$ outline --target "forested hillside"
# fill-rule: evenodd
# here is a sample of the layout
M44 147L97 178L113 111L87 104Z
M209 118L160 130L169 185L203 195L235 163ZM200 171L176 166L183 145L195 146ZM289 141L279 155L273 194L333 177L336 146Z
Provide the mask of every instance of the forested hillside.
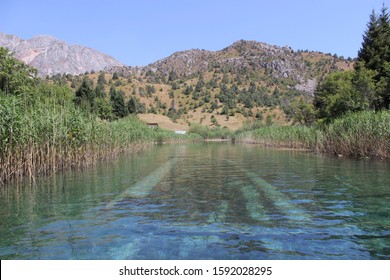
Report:
M136 150L151 143L182 139L172 132L150 129L138 119L148 121L147 116L167 118L189 132L186 139L219 137L286 147L310 149L314 151L350 156L385 158L390 158L390 48L390 20L387 8L383 7L379 14L372 13L363 37L362 46L355 60L322 53L299 50L295 51L288 47L279 47L253 41L239 41L220 51L191 50L179 52L144 67L117 66L100 72L93 71L78 75L58 74L43 79L38 77L38 70L21 62L7 49L0 46L0 183L23 177L35 178L36 174L47 174L67 168L87 165L101 158L111 157L123 152Z
M77 76L65 75L57 75L51 78L53 81L67 84L73 88L79 98L80 90L85 91L87 95L96 99L95 101L89 100L91 109L98 113L101 118L108 119L120 118L128 114L141 114L150 113L168 116L175 122L187 125L196 124L227 127L235 130L243 126L244 122L257 120L268 124L275 123L284 124L291 123L294 116L292 111L298 101L311 102L316 85L328 74L337 70L353 69L353 60L338 57L334 55L305 51L294 51L288 47L279 47L253 41L241 40L220 51L193 50L178 52L166 58L144 67L113 67L108 71Z

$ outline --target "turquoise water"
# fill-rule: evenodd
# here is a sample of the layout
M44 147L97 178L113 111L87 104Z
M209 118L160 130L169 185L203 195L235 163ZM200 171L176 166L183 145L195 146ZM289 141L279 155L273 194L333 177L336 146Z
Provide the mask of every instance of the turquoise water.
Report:
M390 163L383 161L344 159L315 155L306 152L270 150L254 146L223 144L203 144L168 145L158 146L134 156L124 156L114 162L103 162L92 168L78 172L69 172L38 180L35 186L9 186L0 190L0 259L390 259Z

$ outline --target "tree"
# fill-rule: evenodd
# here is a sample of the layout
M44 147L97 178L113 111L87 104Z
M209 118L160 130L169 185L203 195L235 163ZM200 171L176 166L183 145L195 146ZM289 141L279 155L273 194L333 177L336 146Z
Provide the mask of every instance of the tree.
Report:
M229 112L229 107L225 105L222 109L221 114L222 114L226 115L227 121L229 119L229 115L230 111Z
M364 62L358 61L355 65L355 70L352 79L352 83L356 93L356 98L359 98L361 104L365 104L361 109L374 109L379 106L381 102L380 97L376 93L376 87L375 76L377 75L377 71L371 70L366 67Z
M114 72L112 78L114 80L118 80L119 78L119 74L116 72Z
M379 15L377 15L374 10L370 17L370 19L367 25L367 29L363 36L362 46L358 53L358 61L362 63L358 67L362 68L362 65L368 69L376 72L376 74L373 78L376 85L376 96L375 109L380 109L385 108L389 109L390 105L390 46L390 17L386 7L383 6Z
M388 47L390 44L390 34L389 15L386 7L383 7L380 15L375 14L374 10L370 16L370 20L367 25L367 29L363 35L363 39L362 46L358 53L358 60L365 62L365 66L369 69L378 71L378 74L381 74L379 70L383 69L382 68L383 61L389 61L390 55L390 50Z
M169 74L168 81L171 82L175 81L178 77L178 75L172 70Z
M99 77L98 75L97 83L95 89L95 96L98 98L105 98L106 94L105 89L106 79L105 81L105 76L104 72L100 72Z
M217 126L219 126L219 124L217 120L214 115L210 117L212 118L210 119L212 123L212 125Z
M255 118L259 121L261 121L263 118L263 114L259 111L258 110L255 116Z
M112 110L114 114L117 118L122 118L128 115L128 110L125 104L124 97L124 92L120 90L118 91L114 88L116 87L111 86L110 91L110 99L112 107Z
M98 77L97 84L101 84L105 85L107 83L105 78L105 74L104 72L100 72Z
M21 62L15 58L13 56L7 48L0 47L0 91L7 95L18 95L24 93L28 93L32 87L34 87L37 83L37 70Z
M127 109L129 114L134 114L138 113L139 109L139 103L135 97L133 96L128 100L127 105Z
M289 112L292 116L294 124L295 123L299 123L299 124L308 126L313 124L315 121L315 112L313 104L308 102L302 98L298 98L300 99L294 99L290 104L289 108Z
M83 80L79 88L76 90L75 95L75 99L74 101L76 105L80 107L89 112L93 112L95 108L95 97L96 97L92 87L92 83L90 79L86 76L84 76Z
M188 96L190 94L193 92L193 87L191 86L187 86L185 90L184 89L183 94Z
M231 83L230 82L229 76L225 73L223 74L222 83L227 84Z
M377 72L366 68L362 62L358 62L354 71L339 72L335 72L331 74L321 83L317 87L313 104L317 111L317 117L323 121L328 122L343 115L348 112L359 111L376 108L377 104L381 103L381 97L376 94L378 87L375 83L374 77ZM310 115L311 108L305 108L301 102L292 104L291 109L293 110L292 115L304 113L305 110ZM295 120L299 121L300 117Z
M370 109L377 110L386 109L390 109L390 17L386 7L383 7L379 16L373 10L365 32L363 38L362 46L358 53L358 59L354 71L346 72L336 72L329 75L317 88L314 101L314 105L317 110L317 115L322 122L328 122L350 111L358 111Z
M196 86L195 87L195 92L200 92L205 85L204 78L203 80L203 75L201 75L197 82Z
M97 84L96 83L95 92L95 96L98 98L105 98L106 94L104 84L100 83L99 84L99 80Z
M317 110L318 116L322 121L326 122L330 122L334 118L340 117L351 109L352 83L352 77L353 73L351 71L347 72L335 72L329 75L317 88L315 95L314 101L314 105Z
M95 101L96 107L97 108L96 110L99 117L101 119L109 120L109 121L114 119L114 116L112 111L112 107L109 101L105 99L101 98L97 98Z
M146 85L146 93L147 97L151 97L156 91L155 87L153 86L155 85Z

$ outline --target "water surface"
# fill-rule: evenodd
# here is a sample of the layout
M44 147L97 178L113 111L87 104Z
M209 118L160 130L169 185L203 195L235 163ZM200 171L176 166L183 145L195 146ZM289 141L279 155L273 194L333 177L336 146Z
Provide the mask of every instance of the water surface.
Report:
M390 162L337 158L315 155L306 152L271 150L253 146L214 143L201 144L168 145L158 146L135 156L124 156L113 162L104 162L85 171L65 173L39 180L35 186L9 186L0 191L0 259L390 259Z

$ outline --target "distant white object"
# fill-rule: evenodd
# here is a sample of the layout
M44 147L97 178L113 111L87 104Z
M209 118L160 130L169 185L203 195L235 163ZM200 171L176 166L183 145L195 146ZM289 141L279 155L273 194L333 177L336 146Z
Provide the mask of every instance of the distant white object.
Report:
M147 123L147 126L150 128L158 128L159 127L158 123Z
M185 135L186 133L186 131L184 130L178 130L174 132L177 134Z

